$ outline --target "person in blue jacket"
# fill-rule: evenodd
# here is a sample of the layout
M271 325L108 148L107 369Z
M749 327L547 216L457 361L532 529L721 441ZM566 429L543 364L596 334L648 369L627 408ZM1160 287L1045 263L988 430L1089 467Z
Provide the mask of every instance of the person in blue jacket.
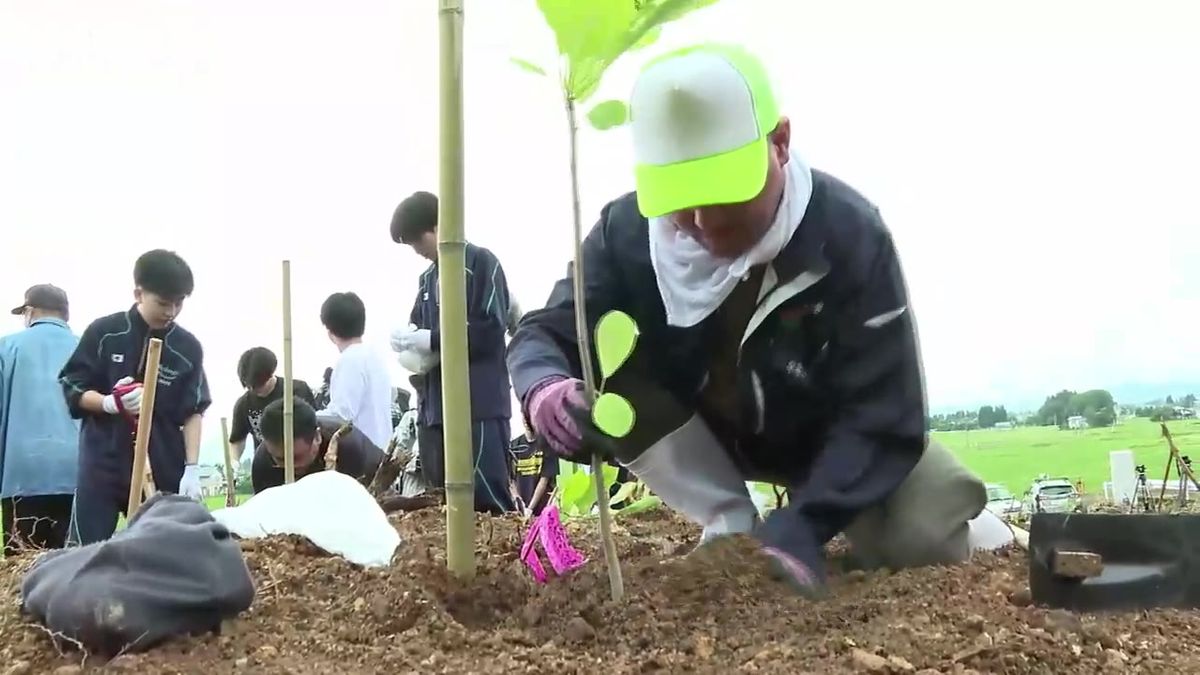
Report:
M806 594L819 595L825 583L823 544L845 531L859 565L895 567L961 561L971 553L973 520L984 515L985 486L927 434L925 390L916 327L896 247L877 208L849 185L808 165L791 144L791 121L780 112L762 64L743 48L698 44L651 60L638 77L629 102L637 191L609 202L583 244L585 311L591 327L609 310L623 310L638 323L640 334L632 359L608 381L605 389L625 396L638 413L632 432L620 439L607 437L592 424L582 386L570 273L556 284L545 308L526 314L510 346L508 361L525 416L550 449L565 457L585 458L595 452L615 457L663 501L703 527L702 542L715 542L721 535L752 534L772 571ZM766 481L787 488L789 501L761 521L745 481Z
M3 520L4 555L9 556L27 550L61 548L65 545L76 483L79 423L72 419L63 401L57 379L58 373L77 345L78 339L68 326L69 308L67 294L61 289L48 283L28 288L23 302L11 312L24 318L25 330L0 338L0 508Z
M146 354L151 337L163 340L148 452L149 463L156 489L197 499L201 497L198 461L202 416L211 403L200 341L175 321L194 288L193 272L184 260L174 252L156 249L139 256L133 269L135 304L125 311L101 317L86 327L74 352L58 376L71 414L83 422L79 439L79 476L72 534L82 545L110 538L120 515L126 511L131 478L134 436L141 403Z
M511 304L505 273L497 257L487 249L467 243L465 252L467 295L466 299L476 511L497 513L516 509L509 490L507 455L511 414L510 387L505 358L505 334L510 324ZM415 352L433 366L413 380L418 399L418 439L421 471L431 487L444 488L443 422L441 368L435 363L440 347L437 246L438 199L429 192L417 192L401 202L394 213L390 229L393 241L410 246L416 253L432 263L419 278L418 294L410 315L410 327L394 332L391 343L395 352Z

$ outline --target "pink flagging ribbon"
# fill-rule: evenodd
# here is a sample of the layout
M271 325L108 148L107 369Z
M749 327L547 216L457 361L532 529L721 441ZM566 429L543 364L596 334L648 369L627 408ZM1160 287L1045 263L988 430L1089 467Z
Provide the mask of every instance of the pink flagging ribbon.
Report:
M533 522L525 537L520 553L520 558L527 566L538 583L547 583L548 577L537 550L539 543L556 575L562 576L586 563L586 557L572 546L560 518L559 509L554 505L549 505Z

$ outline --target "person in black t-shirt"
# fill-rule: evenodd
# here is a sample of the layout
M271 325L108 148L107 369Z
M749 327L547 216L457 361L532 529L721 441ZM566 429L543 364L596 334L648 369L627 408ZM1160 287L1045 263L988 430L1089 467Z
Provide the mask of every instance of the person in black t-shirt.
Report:
M533 434L527 429L525 434L511 440L509 451L511 456L512 470L517 493L524 504L526 515L539 515L548 502L549 498L555 487L559 471L557 456L552 455L547 457L541 444L535 442Z
M253 435L254 447L262 444L263 438L260 428L260 420L267 405L283 397L283 381L275 375L278 360L272 351L264 347L255 347L244 352L239 359L237 371L240 382L246 390L235 403L232 416L229 442L235 463L242 457L247 435ZM293 379L293 394L313 406L315 398L310 388L303 380Z
M326 456L331 438L344 423L341 419L318 416L307 402L295 396L293 405L294 457L295 475L297 479L326 469ZM284 483L284 450L283 399L278 399L267 405L263 412L260 426L265 441L256 449L251 470L252 485L255 494ZM384 457L384 452L375 445L361 432L354 428L340 435L337 449L336 470L352 477L365 485L373 478Z

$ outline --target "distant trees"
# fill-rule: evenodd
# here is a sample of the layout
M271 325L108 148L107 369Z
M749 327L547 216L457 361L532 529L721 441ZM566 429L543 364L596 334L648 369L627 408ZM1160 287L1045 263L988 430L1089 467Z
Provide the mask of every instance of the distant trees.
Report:
M1139 417L1146 417L1155 422L1168 421L1182 418L1181 409L1195 408L1197 404L1197 398L1195 394L1188 394L1176 400L1173 396L1167 396L1161 403L1155 402L1137 408L1134 413Z
M1083 416L1091 427L1112 425L1116 418L1115 403L1110 392L1101 388L1080 393L1069 390L1063 390L1047 398L1035 417L1040 425L1056 425L1065 429L1070 417Z
M985 429L994 427L999 423L1008 422L1011 418L1003 405L996 407L989 405L980 407L977 416L978 426Z
M1012 421L1013 417L1009 414L1003 405L997 406L988 405L981 407L978 411L962 410L951 413L941 413L929 417L927 421L931 430L938 431L955 431L970 430L995 427L997 423Z
M937 414L929 418L929 426L931 430L940 431L973 430L979 427L976 413L972 411L961 410L956 412L947 414Z
M1083 416L1090 427L1104 427L1113 425L1117 417L1117 406L1111 393L1107 390L1097 389L1080 392L1065 389L1048 397L1036 413L1028 416L1010 414L1003 405L985 405L976 410L961 410L951 413L940 413L927 418L929 429L936 431L957 431L992 428L1004 422L1067 428L1069 419L1074 416ZM1135 407L1128 405L1123 406L1123 414L1131 414L1157 421L1180 419L1179 408L1196 408L1198 397L1191 393L1177 399L1170 395L1163 401Z
M1174 420L1179 419L1180 415L1174 405L1163 405L1159 406L1151 405L1137 408L1135 412L1136 416L1149 418L1151 421L1158 422Z

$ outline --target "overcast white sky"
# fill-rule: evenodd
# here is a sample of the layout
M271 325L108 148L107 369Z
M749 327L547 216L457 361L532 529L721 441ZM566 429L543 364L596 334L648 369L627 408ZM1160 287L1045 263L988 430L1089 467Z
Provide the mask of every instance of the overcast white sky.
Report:
M794 146L816 166L846 179L880 206L900 246L920 327L932 405L1039 398L1059 388L1200 377L1200 341L1193 336L1200 307L1200 247L1195 200L1200 179L1200 10L1194 1L876 0L840 1L726 0L670 27L659 46L612 69L597 99L627 94L638 61L669 46L708 38L748 44L766 60L793 128ZM368 306L368 340L385 350L388 331L408 315L423 262L388 239L387 223L398 200L417 189L437 190L437 3L433 0L265 0L0 1L0 299L15 306L27 285L50 281L68 290L75 329L131 303L131 263L155 246L176 249L193 265L198 285L180 320L203 341L215 403L205 427L205 460L220 461L218 421L240 392L234 368L240 351L260 343L281 352L280 259L293 260L294 372L314 383L337 356L318 320L318 306L330 291L355 290ZM524 308L538 307L570 257L570 213L563 117L555 85L511 66L510 55L552 64L553 42L531 0L466 0L467 237L496 251ZM583 196L589 221L606 201L631 188L631 158L625 130L583 138Z

